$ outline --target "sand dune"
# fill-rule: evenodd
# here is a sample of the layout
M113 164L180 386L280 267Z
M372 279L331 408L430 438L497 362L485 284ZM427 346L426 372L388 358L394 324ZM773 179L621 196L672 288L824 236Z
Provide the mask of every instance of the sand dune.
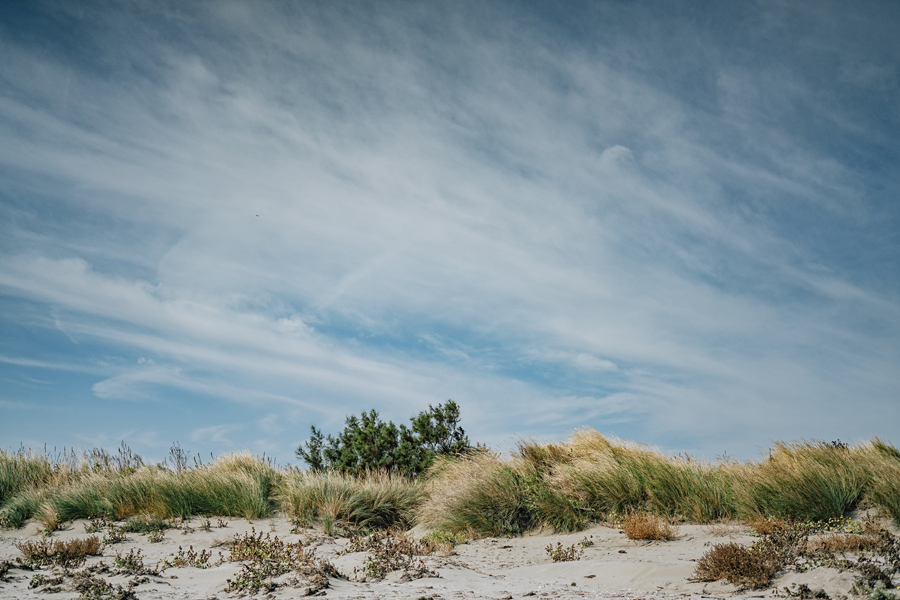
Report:
M641 542L629 540L619 530L600 526L575 534L538 533L518 538L485 538L456 546L447 556L425 556L422 561L436 575L404 582L403 572L390 573L381 581L365 581L362 567L367 557L365 552L338 555L348 544L347 539L330 537L315 529L293 532L291 524L278 517L249 522L237 519L224 519L222 527L200 530L201 518L192 519L184 530L168 529L163 540L152 544L146 535L128 533L126 541L104 547L103 556L90 558L85 565L111 564L116 556L140 549L146 567L177 554L179 548L212 551L214 564L220 552L227 557L229 551L221 543L253 530L274 534L287 541L302 541L306 548L314 549L318 557L328 559L343 576L328 578L328 586L317 593L332 598L360 599L379 598L439 599L552 597L557 598L594 598L615 597L641 599L676 597L772 597L773 591L806 583L813 590L823 589L832 599L848 595L854 580L853 574L825 568L783 574L766 590L740 591L725 582L699 583L689 581L696 560L713 544L731 540L749 545L754 540L740 527L714 532L709 526L683 525L677 538L666 542ZM225 592L226 581L240 570L239 563L227 562L204 569L173 566L158 576L145 576L132 590L142 600L173 598L224 598L237 595ZM29 583L37 572L52 577L52 567L33 572L13 567L0 585L1 598L78 598L78 592L68 583L29 590ZM14 545L17 541L39 540L42 535L36 522L19 529L0 533L0 560L12 561L21 555ZM578 561L552 563L545 550L548 543L584 549ZM282 586L267 594L272 598L294 598L310 590L285 578ZM84 521L78 521L53 534L53 539L66 540L86 537ZM111 583L126 586L132 577L107 573L103 577ZM583 539L593 543L585 548L578 545Z

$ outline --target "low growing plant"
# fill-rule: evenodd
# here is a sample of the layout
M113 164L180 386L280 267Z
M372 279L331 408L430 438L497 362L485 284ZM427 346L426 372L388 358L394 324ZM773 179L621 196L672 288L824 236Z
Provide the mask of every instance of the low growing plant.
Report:
M386 574L395 571L403 571L405 579L416 579L426 576L434 575L418 557L419 556L433 553L433 549L428 544L416 541L401 532L393 531L377 531L365 538L358 538L351 542L351 547L371 553L363 565L368 580L382 580Z
M441 530L437 530L429 533L422 538L423 543L427 544L434 551L449 552L455 545L469 542L468 537L460 533L454 533Z
M583 554L583 550L576 550L575 545L565 548L559 541L555 547L551 544L546 547L545 550L553 562L563 562L579 560Z
M327 561L316 559L314 550L306 550L300 542L288 543L269 533L256 533L255 528L251 532L236 536L230 544L229 560L242 562L241 571L232 578L227 579L226 592L253 593L273 590L278 586L273 580L277 577L292 572L297 576L298 586L301 581L306 584L306 596L328 587L328 575L337 575L337 571Z
M74 580L75 588L79 593L78 600L139 600L133 590L134 580L126 587L116 584L112 584L88 572L76 573Z
M120 527L124 531L130 533L146 534L155 532L164 531L170 528L171 524L162 519L151 517L142 518L138 517L128 518Z
M132 548L127 554L123 555L118 551L114 563L115 568L122 574L134 575L143 574L145 570L143 561L142 550Z
M647 513L631 513L626 516L622 523L622 529L628 539L639 540L670 540L678 534L678 529L670 523L659 516Z
M783 565L781 558L771 551L754 551L738 543L731 542L722 544L717 544L698 560L693 576L694 581L715 581L723 579L742 588L758 589L767 586L776 573L780 571Z
M149 533L147 538L150 543L157 543L162 542L165 538L165 532L162 530L157 530Z
M33 575L27 588L45 593L59 593L64 580L62 576L50 577L42 574L38 573Z
M191 545L186 551L180 545L178 553L170 558L160 561L159 565L166 569L174 567L192 567L201 569L205 569L211 566L216 566L216 564L210 564L209 561L212 556L211 551L201 549L199 552L195 551ZM220 559L218 565L224 562L220 554Z
M693 577L696 581L710 581L724 579L743 588L758 588L766 586L779 571L786 569L802 571L824 566L855 571L861 575L855 591L860 595L866 595L872 590L891 586L894 575L900 572L900 539L871 519L860 524L834 521L796 523L779 519L762 519L754 522L753 527L760 537L750 548L734 543L716 545L698 561ZM856 558L846 558L847 553L857 554ZM848 531L862 531L865 533L845 533Z
M84 539L75 539L66 541L52 540L46 538L33 542L16 542L15 547L22 553L24 558L23 563L27 565L49 565L53 564L65 567L74 567L83 563L87 556L100 555L102 551L102 545L97 535Z
M109 545L123 542L127 540L124 528L111 526L103 538L103 543Z

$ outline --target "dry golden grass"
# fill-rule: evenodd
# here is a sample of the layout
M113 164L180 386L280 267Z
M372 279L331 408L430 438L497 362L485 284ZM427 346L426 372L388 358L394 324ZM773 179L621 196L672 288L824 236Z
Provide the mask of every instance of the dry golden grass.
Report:
M622 524L622 529L628 539L639 540L670 540L678 535L678 528L659 516L647 513L632 513L625 517Z
M422 484L401 475L381 472L366 473L358 476L333 472L308 472L286 475L280 483L279 494L282 508L295 524L303 526L317 523L323 526L329 534L336 525L351 530L357 528L369 529L389 527L396 524L407 526L412 522L413 512L422 501Z
M747 527L743 522L729 520L727 521L719 521L711 523L705 526L704 529L708 534L717 537L731 537L741 535L746 531Z
M792 524L784 519L758 517L748 521L748 525L760 536L764 536L784 533L792 529Z
M879 541L877 536L869 534L858 534L832 533L819 536L807 541L806 552L813 553L858 552L871 550L877 547Z
M426 486L426 500L417 512L417 522L428 529L437 530L474 537L480 536L515 535L523 533L531 524L526 504L525 491L520 478L515 471L495 454L484 451L477 451L457 459L437 457L430 471Z
M699 559L692 578L697 581L715 581L723 579L735 585L757 589L765 587L782 567L781 562L775 552L753 551L742 545L732 542L722 544L717 544Z
M552 491L561 496L575 499L578 504L594 514L613 515L631 511L649 511L672 518L682 518L695 522L704 523L734 516L730 479L720 467L685 456L669 457L648 446L607 438L592 429L581 429L573 433L563 448L553 448L552 454L565 454L566 460L554 465L547 480Z
M592 522L603 522L633 513L652 513L669 522L718 523L736 519L749 520L761 535L784 529L789 521L813 524L833 521L864 502L900 525L900 450L877 439L853 445L836 442L777 442L763 460L740 463L727 460L711 463L683 455L669 456L650 446L608 438L588 428L577 430L566 440L553 443L522 442L510 459L482 450L458 457L439 457L425 476L413 481L387 474L369 474L353 477L332 473L302 473L291 468L277 469L270 462L246 453L223 455L211 463L179 464L177 469L142 464L124 445L117 456L100 450L56 456L26 452L0 452L0 526L18 527L28 518L37 517L49 531L70 520L101 515L114 520L141 515L163 518L186 518L193 514L260 517L280 506L295 522L347 529L418 525L451 536L518 535L539 527L561 532L579 531Z

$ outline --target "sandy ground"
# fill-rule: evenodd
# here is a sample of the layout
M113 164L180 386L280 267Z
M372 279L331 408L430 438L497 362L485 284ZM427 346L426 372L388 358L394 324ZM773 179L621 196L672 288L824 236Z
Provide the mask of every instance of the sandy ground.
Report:
M254 528L291 542L301 540L305 546L315 548L317 557L329 559L344 577L331 577L322 593L328 598L360 599L465 600L472 598L507 599L531 597L659 599L674 597L771 597L778 591L804 583L814 590L823 589L833 600L850 594L854 574L824 568L780 575L769 589L740 592L727 583L689 583L697 559L714 544L734 541L749 545L754 539L740 526L714 528L695 525L682 526L678 537L668 542L640 542L630 540L616 528L600 527L569 535L541 533L518 538L485 538L456 546L449 555L424 557L424 562L437 575L403 582L399 571L378 582L358 581L366 553L336 555L349 541L328 536L319 531L308 530L292 533L292 525L280 517L251 521L227 518L219 528L214 517L209 532L200 528L203 519L193 518L186 530L168 529L162 542L151 543L145 534L128 534L125 542L106 546L102 557L91 558L85 566L103 561L110 565L118 552L123 555L136 548L142 551L145 565L150 566L177 553L180 547L212 550L214 562L220 552L227 558L229 550L221 544ZM160 576L149 576L133 589L139 600L235 598L236 594L225 593L226 580L240 571L240 564L228 562L205 569L187 567L166 569ZM66 584L58 591L28 589L35 572L13 567L0 584L0 598L45 599L49 600L78 598L79 593ZM42 536L38 523L30 522L18 530L0 531L0 561L20 558L15 542L39 540ZM547 544L569 546L585 539L592 541L578 561L552 563L545 550ZM62 540L87 537L84 521L78 521L53 534L52 538ZM304 588L284 586L267 595L272 598L293 598L302 596ZM127 584L129 577L103 575L110 583ZM38 572L52 577L54 569L47 567Z

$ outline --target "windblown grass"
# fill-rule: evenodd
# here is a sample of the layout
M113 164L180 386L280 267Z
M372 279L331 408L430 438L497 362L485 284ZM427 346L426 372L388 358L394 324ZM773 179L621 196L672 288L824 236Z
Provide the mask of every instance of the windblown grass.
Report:
M565 496L579 499L581 506L594 515L615 515L636 511L648 511L671 518L683 518L696 522L708 522L732 516L734 512L729 479L724 471L711 465L681 457L669 458L644 446L609 440L593 430L579 430L570 438L571 458L559 465L556 474L552 476L552 486Z
M459 458L437 457L429 473L430 477L427 483L427 499L418 512L418 522L427 528L465 535L480 536L521 535L535 523L527 505L525 487L519 474L495 455L485 451L477 451Z
M333 472L300 472L284 475L279 492L282 509L295 524L302 526L320 524L330 533L334 526L339 525L345 528L378 529L397 525L410 526L414 519L414 511L422 503L422 484L400 475L376 472L355 476Z
M46 455L22 450L15 453L0 451L0 504L28 489L45 486L52 482L55 477L54 465Z
M179 518L184 519L196 514L245 517L249 519L267 516L273 508L272 490L279 473L260 460L253 459L248 455L227 455L210 465L178 473L158 468L145 468L127 475L90 474L73 484L58 490L43 501L36 516L50 531L60 522L102 516L117 520L141 514L151 515L161 519Z
M840 517L865 500L900 524L900 451L878 440L854 446L838 443L809 442L777 443L766 460L743 463L725 461L714 464L684 456L670 457L642 445L610 439L590 429L577 430L565 443L544 444L522 443L511 459L505 462L487 452L438 461L429 473L428 497L419 513L420 522L427 527L476 535L513 535L533 527L545 527L558 531L576 531L592 521L615 520L629 513L653 514L668 520L707 523L731 519L751 520L766 517L818 522Z
M648 446L608 438L590 429L581 429L562 442L546 444L523 441L508 460L482 449L457 457L438 457L424 477L414 480L390 473L367 473L359 476L278 469L266 460L244 453L223 455L211 463L188 466L181 452L174 468L146 465L123 444L116 456L97 449L77 455L73 451L56 457L27 451L0 452L0 525L18 527L28 518L38 518L49 531L72 519L103 517L112 521L130 518L183 519L196 515L260 518L280 509L297 525L318 525L331 532L338 528L351 531L418 525L452 538L521 534L536 527L561 532L577 531L594 522L620 521L628 514L654 515L668 522L714 523L731 520L756 521L763 518L813 522L839 518L858 505L873 507L900 525L900 450L877 439L856 445L818 442L777 443L761 461L712 463L685 456L668 456Z
M16 528L20 527L24 521L32 517L39 511L42 499L44 495L44 490L32 488L26 489L6 499L0 507L0 526Z
M870 459L866 463L870 471L871 482L867 490L867 499L886 514L892 518L896 525L900 528L900 451L896 448L885 443L875 437L869 450Z
M768 460L735 471L733 485L739 515L746 518L756 515L785 517L791 519L819 521L841 516L859 501L870 478L863 461L859 460L866 450L837 444L809 443L786 444L778 442L772 450Z

